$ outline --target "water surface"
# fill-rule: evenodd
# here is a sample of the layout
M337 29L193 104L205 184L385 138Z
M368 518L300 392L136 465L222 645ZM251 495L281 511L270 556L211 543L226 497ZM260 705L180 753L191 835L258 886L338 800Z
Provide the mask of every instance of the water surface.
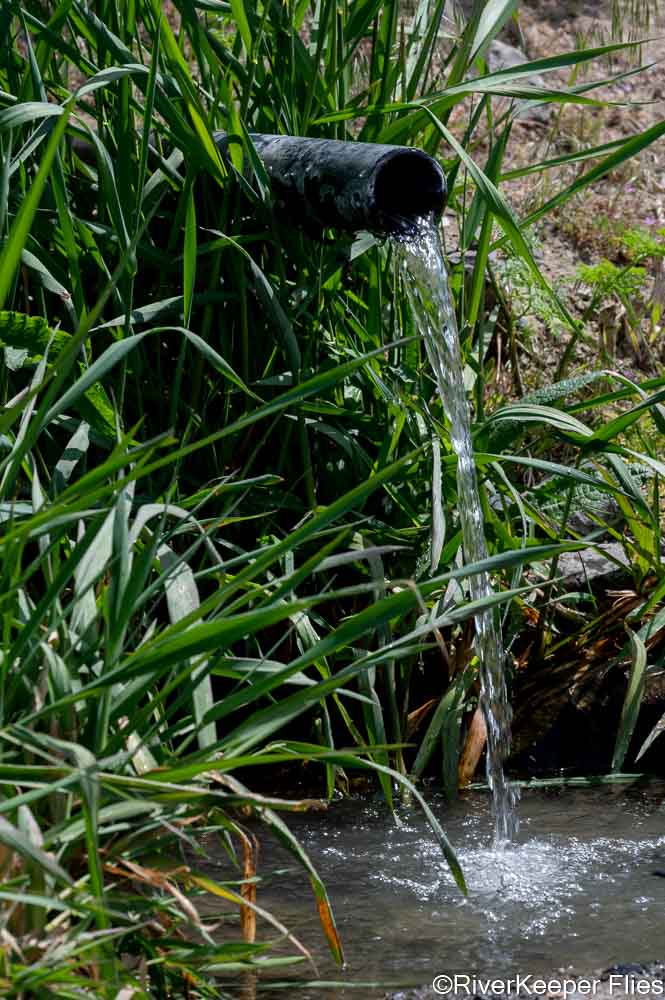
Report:
M327 813L289 821L327 883L350 968L342 975L327 957L307 879L284 850L265 841L260 871L267 878L259 890L258 902L284 921L316 955L321 979L376 981L393 986L427 984L440 972L508 976L519 973L550 974L563 967L586 973L618 963L665 958L665 879L652 873L665 870L665 787L659 783L645 789L620 787L523 793L520 828L516 844L498 852L492 845L488 796L472 792L452 808L435 799L433 805L460 856L469 887L467 899L457 891L428 827L417 812L406 812L394 823L384 805L357 801L336 802ZM259 989L262 997L310 1000L324 996L332 1000L383 996L381 989L268 988L264 979ZM312 977L312 971L296 965L279 978Z

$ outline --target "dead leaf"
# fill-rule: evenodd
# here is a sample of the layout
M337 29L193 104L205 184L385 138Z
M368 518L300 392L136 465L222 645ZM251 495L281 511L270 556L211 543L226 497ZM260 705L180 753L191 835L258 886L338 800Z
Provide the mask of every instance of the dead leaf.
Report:
M438 704L438 699L430 699L419 707L410 712L407 717L407 725L405 737L407 741L410 740L420 727L425 718L436 704Z
M243 831L237 830L241 840L243 856L243 877L244 881L240 888L241 897L249 902L252 906L240 906L240 925L243 940L252 944L256 938L256 911L252 908L256 903L257 888L254 880L257 870L258 850L259 846L256 838L247 836Z
M461 789L469 784L475 773L481 755L487 741L487 728L482 710L479 705L473 714L463 749L460 758L458 768L458 784Z
M326 899L319 897L317 900L317 906L320 922L326 938L333 953L340 965L344 965L343 952L341 941L339 937L332 912Z

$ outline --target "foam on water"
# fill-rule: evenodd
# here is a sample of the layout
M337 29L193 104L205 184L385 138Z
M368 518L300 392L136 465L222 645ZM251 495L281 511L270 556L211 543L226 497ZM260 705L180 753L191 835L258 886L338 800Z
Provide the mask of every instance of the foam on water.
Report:
M434 967L438 957L456 971L544 971L572 961L582 970L613 962L643 960L656 957L665 919L665 879L654 876L654 870L665 867L665 814L661 805L628 798L622 807L615 795L601 790L569 793L555 800L532 795L523 807L523 823L518 842L498 849L487 838L485 803L473 796L442 819L456 849L469 889L466 897L459 892L442 858L438 844L424 822L414 816L379 832L379 815L367 810L351 824L328 830L324 839L317 835L309 844L325 873L330 865L354 886L355 907L359 904L359 891L369 896L361 909L386 914L394 904L402 916L402 928L425 937L433 951L423 961Z
M552 976L561 967L585 975L612 965L664 958L665 879L653 873L665 870L665 787L662 783L630 790L605 787L556 793L525 791L521 804L521 826L516 842L497 851L491 842L488 796L470 792L453 807L436 798L429 802L458 853L470 892L464 897L454 884L432 832L420 814L405 810L396 824L384 806L357 801L336 802L328 814L292 817L289 822L328 887L350 967L343 978L379 981L392 986L424 984L440 973L506 977L522 974ZM340 972L325 957L312 894L305 875L281 846L264 843L258 874L276 873L258 886L258 900L316 952L322 978L340 980ZM385 990L359 992L342 988L325 991L326 1000L352 1000L385 997ZM289 1000L320 1000L321 990L295 987L288 992Z
M613 886L619 888L648 852L656 856L665 846L665 836L638 840L622 838L602 837L589 841L574 837L544 836L498 850L494 847L463 847L457 852L466 877L469 893L466 898L459 894L448 871L441 867L439 848L433 840L413 841L416 831L412 829L396 857L413 855L414 869L406 876L391 861L390 853L386 851L384 871L370 877L412 893L421 901L473 912L480 922L486 924L485 933L497 941L509 930L512 937L516 929L526 938L542 937L563 920L574 918L579 905L586 911L589 893L605 895ZM631 909L644 910L656 901L657 879L652 880L653 893L627 901ZM600 909L601 903L592 904L591 912Z

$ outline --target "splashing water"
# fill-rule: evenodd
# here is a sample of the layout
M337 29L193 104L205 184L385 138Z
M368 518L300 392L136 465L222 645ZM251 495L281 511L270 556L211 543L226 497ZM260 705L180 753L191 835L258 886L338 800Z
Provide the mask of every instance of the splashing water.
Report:
M487 559L487 553L474 459L457 324L450 296L443 246L438 228L433 221L423 219L412 235L394 238L405 281L405 285L417 327L424 340L429 361L434 372L441 401L450 425L451 441L457 457L457 493L465 559L468 564ZM476 614L476 648L480 664L481 704L487 727L487 779L492 792L496 846L511 841L517 831L516 792L505 776L504 763L510 751L512 714L507 695L504 671L504 657L498 612L488 609ZM470 576L470 589L474 601L490 597L493 591L489 573L482 572Z

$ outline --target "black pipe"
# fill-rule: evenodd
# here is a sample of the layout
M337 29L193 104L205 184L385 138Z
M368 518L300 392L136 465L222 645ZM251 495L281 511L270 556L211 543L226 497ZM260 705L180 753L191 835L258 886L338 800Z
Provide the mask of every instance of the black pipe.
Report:
M329 227L353 232L367 230L381 235L407 233L414 230L419 219L431 216L440 217L446 200L446 181L442 170L434 159L418 148L280 135L251 134L251 138L269 176L277 206L290 222L311 232ZM71 141L72 148L84 160L93 161L95 157L94 145L86 139L75 136ZM215 139L224 157L228 160L228 137L224 132L215 133Z
M305 228L328 227L350 231L367 230L381 235L404 233L414 230L420 217L441 216L446 198L446 179L438 163L421 149L347 141L255 134L251 138L263 162L279 207L293 223ZM226 153L227 137L219 132L215 137L222 150Z

